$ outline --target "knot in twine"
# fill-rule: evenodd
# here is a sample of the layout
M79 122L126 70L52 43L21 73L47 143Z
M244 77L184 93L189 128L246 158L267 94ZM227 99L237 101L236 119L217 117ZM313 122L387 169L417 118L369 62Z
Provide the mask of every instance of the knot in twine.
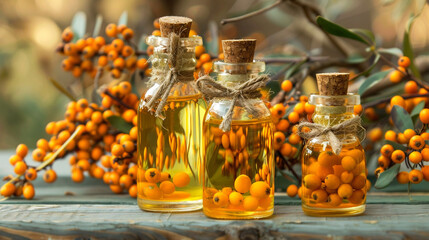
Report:
M334 153L338 155L340 153L343 143L338 139L337 135L342 134L353 133L357 131L357 134L360 140L363 141L365 137L365 129L361 126L361 122L360 117L356 116L336 125L327 127L320 124L307 122L301 122L298 126L298 135L304 139L308 139L316 137L323 136L327 138L332 148ZM311 130L308 132L304 132L303 129L305 126Z
M160 118L165 119L165 118L161 113L166 103L172 87L179 81L186 82L194 80L193 76L191 77L182 77L179 72L182 56L184 53L184 48L180 46L180 36L173 32L169 34L167 45L167 49L168 61L169 68L164 70L158 70L153 72L151 77L149 81L151 83L160 83L160 86L148 102L143 105L149 109L154 108L158 100L160 101L157 107L156 106L155 116Z
M259 90L260 88L265 86L269 79L268 75L260 75L247 81L236 87L232 88L228 88L217 82L214 79L207 75L200 77L197 81L197 88L207 99L227 97L232 99L230 106L219 127L222 131L226 132L230 130L232 119L233 112L234 108L238 103L242 106L251 114L257 117L258 111L254 109L254 106L248 101L251 99L260 98L262 95Z

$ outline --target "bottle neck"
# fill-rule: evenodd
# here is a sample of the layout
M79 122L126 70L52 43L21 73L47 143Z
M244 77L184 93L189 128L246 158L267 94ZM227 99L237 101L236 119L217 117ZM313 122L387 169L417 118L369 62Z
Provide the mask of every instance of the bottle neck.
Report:
M354 117L355 117L353 109L353 106L347 105L349 106L319 106L321 105L317 106L316 107L315 111L312 117L314 123L317 123L324 126L328 127L329 126L334 126Z
M229 88L233 88L238 86L244 83L253 78L258 76L258 74L256 73L250 73L236 74L232 74L225 72L219 72L217 76L217 81L224 86Z

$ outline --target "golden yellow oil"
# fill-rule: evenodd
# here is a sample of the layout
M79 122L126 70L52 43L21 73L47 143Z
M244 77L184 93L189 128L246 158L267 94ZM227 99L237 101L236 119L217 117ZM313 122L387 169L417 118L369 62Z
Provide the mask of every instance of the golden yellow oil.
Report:
M339 154L335 155L329 145L317 144L306 145L303 149L302 155L302 186L300 191L303 211L308 215L315 216L345 216L356 215L364 213L367 190L367 171L364 151L359 141L344 144Z
M273 124L271 118L246 121L232 121L230 132L224 132L219 129L220 120L208 120L203 124L204 154L204 163L205 169L204 173L203 196L203 210L206 216L214 218L227 219L253 219L267 217L273 214L274 198L274 151L272 146L273 136ZM237 194L235 183L237 178L241 175L248 176L252 184L259 181L265 182L270 188L265 198L260 198L254 207L249 207L256 198L250 199L251 195L250 192ZM238 204L233 205L230 197L232 192L244 200ZM216 196L222 196L222 203L216 202L220 199Z
M206 105L200 94L182 97L169 97L163 113L166 119L162 120L157 118L145 108L139 107L138 126L139 130L138 145L138 152L139 156L138 165L139 169L137 182L138 190L138 204L141 209L151 211L188 211L201 209L202 205L202 154L201 150L202 136L202 127L203 117L205 113ZM147 178L146 171L149 169L156 169L158 173L162 175L164 179L150 182ZM164 181L174 183L174 190L172 193L163 189L161 185ZM186 185L182 186L175 183L179 176L185 176L190 179Z

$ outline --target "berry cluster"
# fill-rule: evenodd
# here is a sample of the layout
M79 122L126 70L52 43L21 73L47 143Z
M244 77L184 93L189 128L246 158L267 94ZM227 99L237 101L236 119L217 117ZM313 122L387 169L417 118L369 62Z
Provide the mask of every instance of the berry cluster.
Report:
M131 84L127 82L123 82L106 89L102 95L103 99L101 107L84 99L69 103L63 120L48 123L45 129L47 134L51 135L50 139L41 138L37 142L37 147L32 153L33 161L42 163L37 167L30 166L25 158L29 149L23 144L18 145L15 155L10 157L10 164L14 166L14 170L17 175L1 188L1 194L6 197L13 195L19 196L23 194L25 198L30 199L34 197L34 188L31 182L35 180L40 172L44 171L43 178L46 183L53 183L57 179L56 171L52 168L55 160L71 155L69 159L71 167L71 179L75 182L83 182L86 173L93 178L101 179L108 184L113 192L120 193L127 190L132 197L136 197L137 193L136 181L137 173L137 155L136 151L137 131L137 119L136 110L139 98L131 90ZM112 126L109 119L113 117L120 118L129 128L129 132L120 132Z

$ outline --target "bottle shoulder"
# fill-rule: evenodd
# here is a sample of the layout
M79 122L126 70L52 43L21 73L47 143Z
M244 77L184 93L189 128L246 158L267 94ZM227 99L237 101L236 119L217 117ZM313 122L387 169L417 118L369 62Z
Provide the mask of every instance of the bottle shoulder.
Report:
M269 109L266 106L263 100L259 99L250 99L248 100L257 114L252 114L244 107L240 103L234 106L232 121L255 120L260 119L267 118L271 117ZM233 101L233 99L227 98L215 98L210 101L207 111L205 119L207 120L212 119L222 119L226 115L230 108Z

